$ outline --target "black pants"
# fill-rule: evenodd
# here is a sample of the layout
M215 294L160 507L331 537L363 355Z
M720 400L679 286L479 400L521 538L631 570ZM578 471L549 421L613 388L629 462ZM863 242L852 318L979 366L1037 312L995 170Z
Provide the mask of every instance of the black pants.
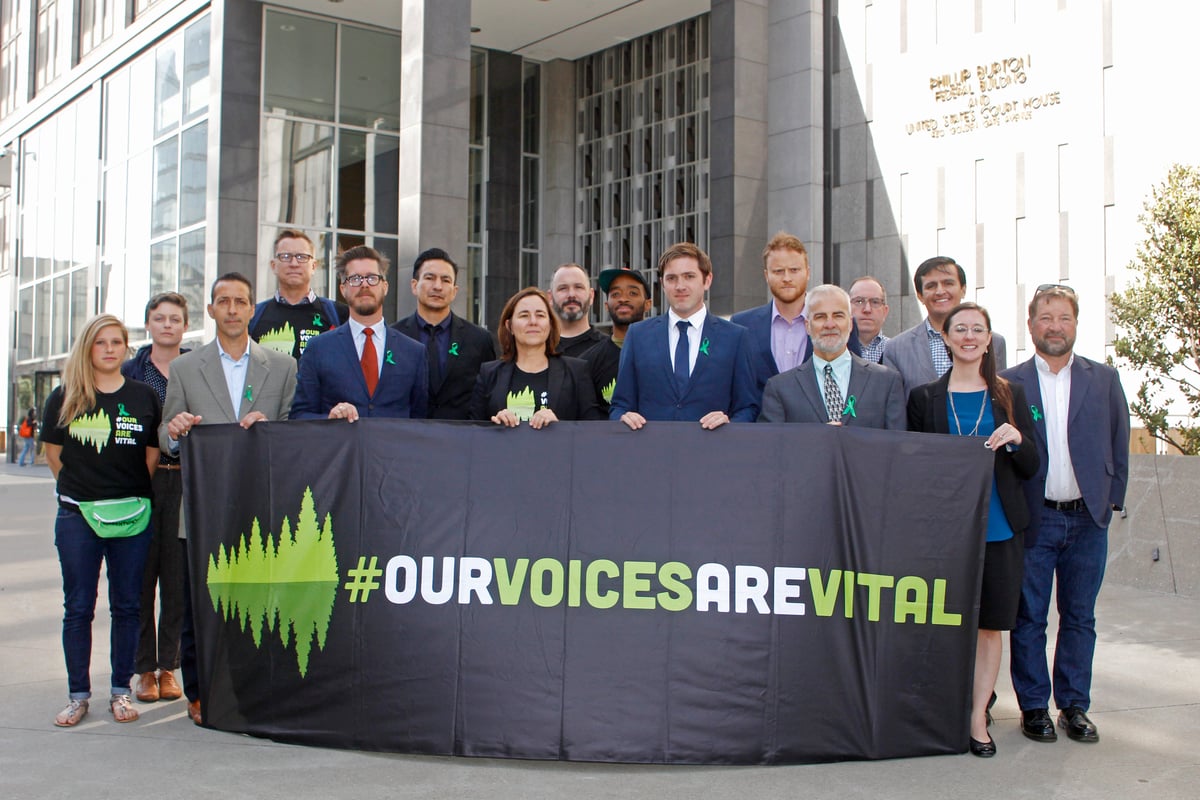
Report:
M138 674L158 669L172 671L179 666L180 637L184 611L184 587L181 552L178 544L182 483L180 471L159 468L153 476L152 537L143 575L139 621L139 635L135 669ZM156 628L155 613L156 588L159 601L159 613Z

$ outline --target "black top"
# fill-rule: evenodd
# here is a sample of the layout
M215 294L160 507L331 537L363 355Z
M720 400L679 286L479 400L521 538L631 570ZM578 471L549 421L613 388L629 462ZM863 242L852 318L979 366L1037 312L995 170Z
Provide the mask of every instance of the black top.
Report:
M133 357L125 361L121 366L121 372L126 378L148 384L156 391L161 405L165 405L165 398L168 382L168 378L161 373L151 360L152 345L145 345L140 347ZM160 455L159 464L179 464L179 458L165 454ZM189 352L189 348L181 348L180 354Z
M582 358L589 349L608 338L605 334L593 328L589 328L586 332L577 336L560 338L558 349L559 354L578 358Z
M549 359L549 368L538 375L545 375L546 385L545 392L547 404L561 421L598 420L606 418L597 403L587 364L580 359L555 355ZM509 405L509 394L512 387L524 386L529 384L514 377L519 371L513 361L496 360L484 364L481 368L471 401L471 420L487 420ZM541 390L535 386L534 390L540 398Z
M487 330L452 314L450 318L449 339L444 351L439 385L430 380L427 417L431 419L469 419L472 394L482 364L498 358L494 340ZM416 312L391 326L408 337L424 344L423 331L425 322Z
M534 413L544 407L550 406L549 387L549 367L536 373L528 373L514 365L508 391L506 408L514 412L519 420L528 421Z
M599 403L606 415L609 410L612 396L615 386L620 361L621 349L609 336L586 350L582 358L588 362Z
M151 477L147 468L147 448L158 448L157 430L161 420L161 406L154 389L142 382L128 380L114 393L97 392L95 406L76 418L66 427L59 427L58 420L63 398L62 386L57 388L49 395L43 414L44 423L40 441L62 447L60 471L57 484L58 494L77 501L90 501L131 497L152 497Z
M272 298L260 304L262 309L249 333L251 338L263 346L290 355L298 361L310 339L337 326L339 320L331 317L331 309L336 308L327 299L317 297L315 302L305 301L295 305L289 305Z

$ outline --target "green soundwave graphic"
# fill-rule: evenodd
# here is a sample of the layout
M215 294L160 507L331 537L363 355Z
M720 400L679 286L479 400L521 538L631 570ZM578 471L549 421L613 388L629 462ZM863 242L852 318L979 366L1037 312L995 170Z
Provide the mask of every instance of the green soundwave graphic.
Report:
M318 648L323 651L333 609L339 578L331 515L326 514L323 526L319 526L312 492L309 486L305 491L294 532L287 516L283 519L279 536L262 535L257 517L252 520L249 537L242 535L236 549L227 553L223 544L208 562L207 583L214 610L226 619L237 618L243 631L249 629L256 647L262 647L263 630L274 631L286 649L294 634L297 663L301 678L306 674L314 637Z
M270 330L259 339L259 344L264 347L288 355L292 355L296 340L295 332L290 323L285 322L282 327Z
M614 378L610 383L603 388L601 393L605 402L611 403L612 396L615 390L616 378Z
M77 417L68 425L68 432L70 436L83 444L91 444L99 454L107 444L110 438L112 429L112 421L103 409L98 409L94 414Z
M528 421L532 416L535 410L535 400L533 391L528 388L524 391L519 393L508 393L506 405L507 409L513 412L519 420Z

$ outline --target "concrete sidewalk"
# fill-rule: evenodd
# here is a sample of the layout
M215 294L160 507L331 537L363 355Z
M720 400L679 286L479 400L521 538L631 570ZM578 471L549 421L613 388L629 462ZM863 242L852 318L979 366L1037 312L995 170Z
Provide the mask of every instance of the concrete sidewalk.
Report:
M402 756L300 747L198 728L186 718L182 701L140 705L141 721L126 726L113 723L101 696L86 721L73 730L57 730L51 721L66 701L66 679L61 647L62 584L53 542L54 486L46 467L0 466L0 700L0 798L245 798L432 798L485 796L491 798L723 798L826 797L839 799L1000 797L1007 798L1198 798L1200 790L1200 599L1158 594L1110 584L1103 589L1098 614L1100 627L1092 715L1101 732L1101 743L1085 746L1062 737L1055 745L1035 744L1020 735L1017 708L1003 664L993 735L1000 753L988 761L968 755L792 767L671 767ZM103 585L96 615L92 664L95 685L106 686L108 613Z

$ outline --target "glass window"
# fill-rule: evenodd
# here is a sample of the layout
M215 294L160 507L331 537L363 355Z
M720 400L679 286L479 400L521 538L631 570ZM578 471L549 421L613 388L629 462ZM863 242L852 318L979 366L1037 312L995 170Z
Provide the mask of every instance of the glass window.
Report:
M73 342L83 330L87 320L92 315L89 301L88 282L88 269L78 269L71 273L71 316L70 339Z
M471 145L482 145L485 126L484 115L486 111L486 52L478 50L471 50L470 85L469 140Z
M537 158L525 157L523 161L522 180L522 233L521 244L523 248L535 250L539 248L539 228L538 209L540 162Z
M34 285L34 357L43 358L49 355L51 308L51 291L52 285L49 280L44 280Z
M178 164L179 154L177 137L172 137L155 147L154 154L151 233L156 236L176 230L178 222Z
M20 290L18 296L17 343L17 360L27 360L33 358L33 287L27 287Z
M168 42L157 48L156 57L154 104L155 117L154 134L156 138L172 131L179 125L182 113L182 94L181 61L179 49L174 42Z
M186 30L184 39L183 108L184 121L190 121L208 109L209 89L210 29L208 17L192 25Z
M51 344L50 349L46 355L54 355L66 353L69 348L70 340L70 325L69 304L72 296L69 290L70 284L70 272L54 278L52 282L52 298L53 310L51 318Z
M401 73L399 36L348 26L342 26L339 123L383 130L397 131L399 127Z
M153 245L150 249L150 263L151 275L149 296L163 292L176 290L176 240L172 238Z
M327 227L331 224L332 166L334 131L333 127L268 117L264 120L261 146L260 188L263 218L271 222L301 227Z
M179 239L178 292L184 296L188 303L189 313L189 330L199 330L203 328L206 303L204 272L205 264L205 231L201 229L181 235Z
M114 0L79 0L79 48L78 53L81 58L111 36L114 32L117 13ZM123 13L124 4L120 6Z
M344 130L339 135L338 206L338 228L371 232L396 233L398 226L398 194L399 142L398 137Z
M268 11L264 22L265 60L263 97L265 112L288 113L307 118L332 121L334 117L336 30L336 24L309 18Z
M207 186L207 161L208 137L207 122L203 122L188 129L183 133L181 141L181 157L179 203L179 226L183 228L204 221L206 214Z

